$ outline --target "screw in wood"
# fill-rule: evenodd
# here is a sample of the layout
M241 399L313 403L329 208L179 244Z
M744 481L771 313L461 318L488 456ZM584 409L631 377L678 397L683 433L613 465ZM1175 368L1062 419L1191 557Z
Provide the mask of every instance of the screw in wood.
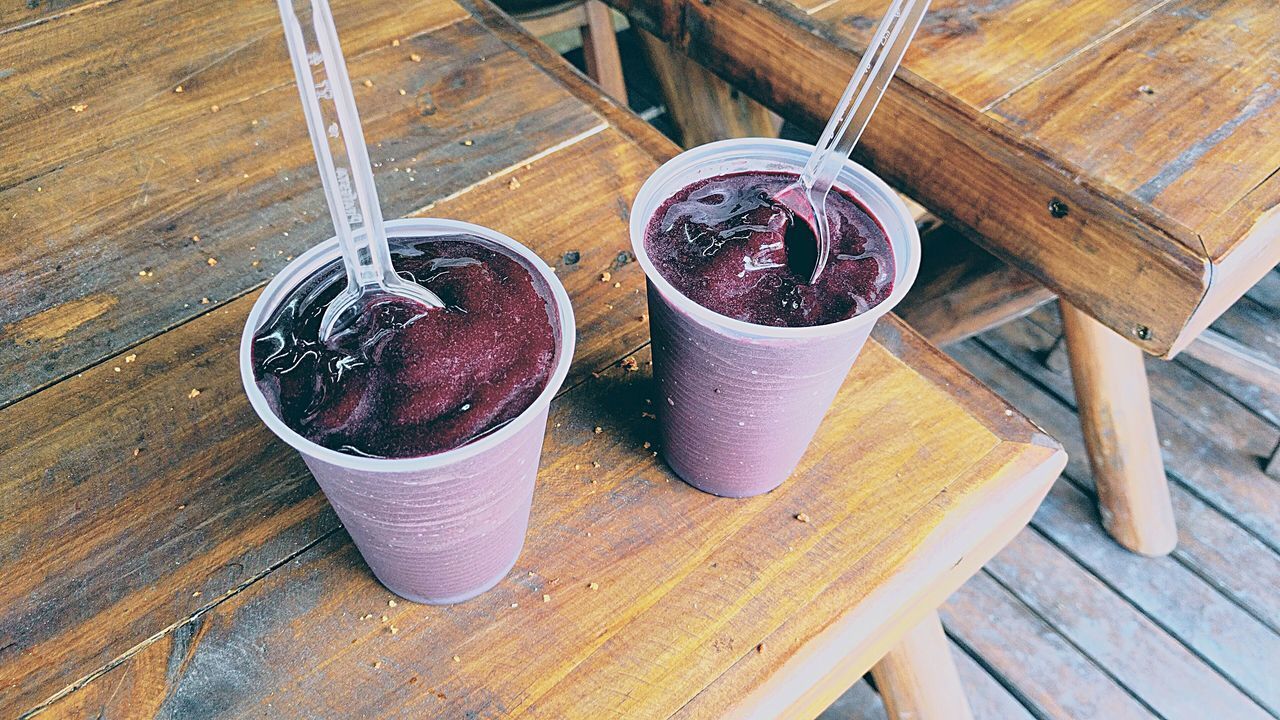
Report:
M1140 341L1148 341L1151 337L1151 332L1150 328L1144 325L1137 325L1134 329L1134 334Z
M1049 202L1048 207L1051 216L1055 218L1062 218L1067 216L1069 212L1069 208L1065 203L1055 197Z

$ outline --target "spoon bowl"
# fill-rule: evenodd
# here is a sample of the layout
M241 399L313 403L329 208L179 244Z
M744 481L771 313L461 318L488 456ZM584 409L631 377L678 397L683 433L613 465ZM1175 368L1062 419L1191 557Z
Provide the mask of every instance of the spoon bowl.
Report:
M286 40L326 197L346 268L347 286L325 309L319 333L322 342L351 324L373 298L391 296L424 306L424 310L445 307L443 302L435 293L398 275L393 266L371 166L333 16L327 0L278 0ZM306 24L299 18L295 2L301 4L310 21Z
M893 0L888 9L797 181L778 193L774 199L791 211L785 241L789 267L798 274L809 277L809 284L815 284L825 269L832 247L826 212L826 198L844 162L848 159L896 71L928 8L931 0ZM798 259L793 263L790 259L793 255ZM812 264L806 259L813 256Z

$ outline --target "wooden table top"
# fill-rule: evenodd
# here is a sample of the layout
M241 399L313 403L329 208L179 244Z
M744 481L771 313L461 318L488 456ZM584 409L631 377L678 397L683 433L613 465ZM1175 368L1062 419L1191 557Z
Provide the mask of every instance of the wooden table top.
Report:
M484 223L524 241L554 265L572 296L580 328L576 363L552 411L527 544L516 569L497 588L470 603L444 608L395 601L367 570L298 456L263 427L247 405L235 365L239 332L261 285L293 256L331 233L273 4L120 0L56 12L0 11L0 94L8 101L0 115L0 265L4 278L0 354L7 368L0 414L0 716L11 717L42 707L51 716L491 717L521 713L546 717L706 717L733 707L771 713L779 702L816 710L858 677L901 632L973 572L1024 523L1066 460L1059 446L892 317L880 323L797 476L775 493L742 502L709 497L677 481L654 456L652 420L645 417L649 373L642 271L628 253L627 208L642 181L675 149L643 123L610 103L558 58L488 8L440 0L382 3L334 2L388 217L427 213Z
M899 74L862 139L857 156L895 185L1079 307L1154 354L1176 353L1280 260L1280 5L1271 0L1082 0L1066 3L1043 0L934 0ZM836 103L889 0L610 0L628 15L787 117L820 128Z

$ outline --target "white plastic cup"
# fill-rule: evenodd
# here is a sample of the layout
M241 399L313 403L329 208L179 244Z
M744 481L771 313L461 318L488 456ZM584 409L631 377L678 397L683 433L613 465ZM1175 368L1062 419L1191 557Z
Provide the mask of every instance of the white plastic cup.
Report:
M831 324L806 327L776 327L753 324L724 316L689 299L661 275L646 252L645 235L656 209L683 188L705 178L745 171L781 171L798 173L814 150L813 146L779 139L745 138L710 143L684 152L662 165L642 186L633 205L629 227L634 252L648 278L648 299L662 456L684 481L705 492L728 497L746 497L773 491L794 471L877 320L892 309L912 287L920 264L920 240L913 218L899 196L872 172L848 160L835 183L861 201L887 233L895 258L894 286L889 297L859 316Z
M550 403L565 379L575 348L575 324L569 297L553 272L537 255L509 237L478 225L442 219L403 219L385 224L389 239L462 234L477 237L518 260L538 279L554 310L557 346L554 370L541 394L520 414L499 429L475 441L449 451L418 458L376 459L345 454L314 443L287 426L277 415L256 383L252 363L253 338L263 323L297 285L341 258L335 238L319 244L290 263L268 284L250 312L240 343L240 374L251 404L264 423L280 438L298 450L379 582L399 596L412 601L433 604L455 604L479 595L503 579L516 562L524 542Z

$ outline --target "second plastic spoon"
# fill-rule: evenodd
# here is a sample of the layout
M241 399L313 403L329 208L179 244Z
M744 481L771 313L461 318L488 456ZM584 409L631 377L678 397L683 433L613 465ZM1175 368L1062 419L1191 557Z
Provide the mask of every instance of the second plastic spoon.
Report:
M326 308L320 327L320 340L325 340L357 318L367 301L378 296L396 296L422 304L424 309L445 306L436 294L399 276L393 267L368 154L331 11L326 0L309 0L311 20L309 27L298 19L293 0L278 0L287 42L325 193L346 268L347 286Z
M774 198L793 212L794 219L789 225L785 242L789 265L797 274L808 275L810 284L816 283L826 266L831 242L825 207L827 196L845 161L850 155L898 67L928 8L931 0L893 0L869 46L798 180L777 194ZM808 258L809 249L816 253L816 257Z

